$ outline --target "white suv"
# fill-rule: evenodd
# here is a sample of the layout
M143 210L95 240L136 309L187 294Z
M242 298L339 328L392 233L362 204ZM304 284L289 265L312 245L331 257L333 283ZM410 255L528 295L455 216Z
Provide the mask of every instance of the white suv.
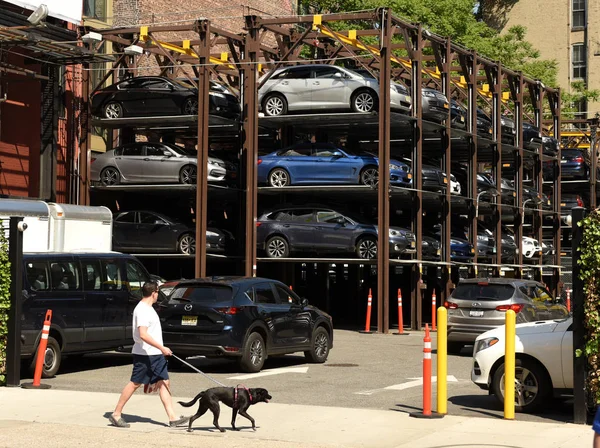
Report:
M573 394L573 355L572 316L565 319L532 322L517 325L515 346L516 356L515 403L517 412L530 412L540 407L546 399L553 395ZM502 403L504 398L504 365L505 343L505 326L501 326L480 335L474 343L472 381L483 389L488 390Z

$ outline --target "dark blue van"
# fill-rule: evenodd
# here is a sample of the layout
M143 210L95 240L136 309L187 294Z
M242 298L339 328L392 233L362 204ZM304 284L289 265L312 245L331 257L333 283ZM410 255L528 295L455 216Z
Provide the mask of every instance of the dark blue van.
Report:
M132 256L119 253L82 253L24 253L21 355L35 366L35 356L40 339L45 314L48 309L53 311L50 333L44 360L43 377L53 377L59 369L63 355L81 354L115 349L119 347L133 344L131 326L133 309L142 296L141 287L151 277L143 265Z

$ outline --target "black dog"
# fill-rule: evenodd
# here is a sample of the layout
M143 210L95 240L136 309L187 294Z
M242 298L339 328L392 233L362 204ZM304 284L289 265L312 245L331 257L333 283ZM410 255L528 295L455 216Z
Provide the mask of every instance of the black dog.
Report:
M222 432L226 430L221 428L218 423L220 412L219 400L233 409L231 423L233 430L238 430L235 426L236 417L238 413L251 421L253 430L256 430L255 421L246 411L252 405L261 402L267 403L272 397L267 390L262 388L228 387L215 387L199 393L192 401L186 403L179 401L178 403L185 407L191 407L200 399L199 407L197 413L189 418L188 432L192 432L192 423L210 409L214 417L213 422L214 426Z

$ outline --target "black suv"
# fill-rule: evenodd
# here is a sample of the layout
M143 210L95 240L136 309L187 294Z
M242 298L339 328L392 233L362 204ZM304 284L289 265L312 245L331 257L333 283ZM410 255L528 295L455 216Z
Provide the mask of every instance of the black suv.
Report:
M332 317L308 303L307 299L299 297L282 283L271 279L252 277L213 277L208 278L180 281L168 297L161 301L158 312L162 324L164 344L180 357L198 355L209 357L229 356L237 358L243 372L260 372L268 355L279 355L303 351L309 362L322 363L326 361L333 342Z

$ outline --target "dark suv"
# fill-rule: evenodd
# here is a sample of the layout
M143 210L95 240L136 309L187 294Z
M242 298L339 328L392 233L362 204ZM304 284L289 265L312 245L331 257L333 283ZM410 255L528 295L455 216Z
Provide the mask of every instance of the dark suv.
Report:
M209 357L227 356L237 358L241 369L246 372L260 372L268 355L279 355L303 351L309 362L322 363L326 361L333 342L333 329L331 316L313 306L309 306L307 299L301 298L283 284L275 280L252 277L213 277L193 280L184 280L177 284L170 295L160 303L158 313L162 324L164 344L179 356L203 355Z
M377 257L377 247L378 229L375 224L365 223L366 218L336 211L326 207L310 206L281 208L264 214L257 220L257 241L258 249L263 250L268 258L288 258L292 252L315 253L330 253L345 254L354 253L361 259L371 259ZM395 257L416 252L416 240L413 232L399 227L389 227L389 245L390 257Z

